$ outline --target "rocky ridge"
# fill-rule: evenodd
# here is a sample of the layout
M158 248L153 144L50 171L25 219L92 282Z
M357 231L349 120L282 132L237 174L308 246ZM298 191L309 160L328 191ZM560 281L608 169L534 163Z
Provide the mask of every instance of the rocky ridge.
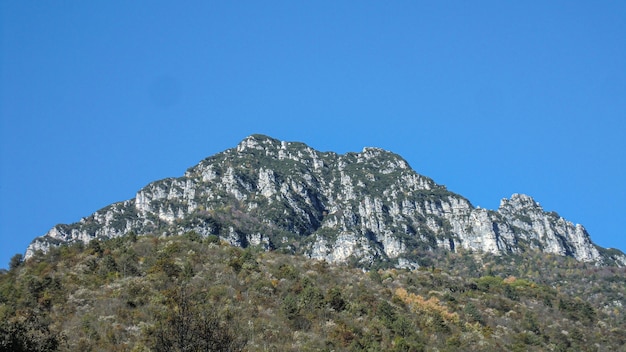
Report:
M626 266L626 255L620 251L604 249L595 245L582 225L575 225L552 212L545 212L539 204L527 195L517 194L502 200L499 208L494 211L475 207L466 199L414 171L400 156L378 148L365 148L359 153L340 154L317 151L302 143L281 141L262 135L251 135L233 148L207 158L185 172L184 176L156 181L139 190L134 199L112 204L73 224L56 226L43 236L36 238L26 250L26 258L60 244L123 236L129 233L167 235L193 231L203 236L215 235L234 245L245 247L251 245L305 255L331 262L348 262L367 267L383 262L396 267L416 268L419 264L420 251L441 249L453 251L468 250L498 255L519 254L530 249L572 257L581 261Z

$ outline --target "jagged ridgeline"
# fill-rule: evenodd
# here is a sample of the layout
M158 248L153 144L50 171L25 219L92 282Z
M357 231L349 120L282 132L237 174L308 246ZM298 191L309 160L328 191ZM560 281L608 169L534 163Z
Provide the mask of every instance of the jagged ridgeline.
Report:
M124 236L130 233L162 235L180 234L192 231L203 236L217 236L238 247L257 246L334 262L348 262L363 267L383 265L401 268L414 268L420 265L420 252L437 250L469 250L500 255L518 254L528 251L540 251L573 257L577 260L605 265L626 266L626 257L621 251L595 246L583 226L575 225L552 212L546 212L530 196L515 194L509 199L503 199L498 211L476 208L466 199L416 172L400 156L378 148L364 148L362 152L342 154L317 151L302 143L281 141L262 135L251 135L234 148L207 158L178 178L169 178L151 183L139 191L133 199L110 205L73 224L56 226L43 236L35 239L27 249L26 258L64 243L88 242L94 239Z

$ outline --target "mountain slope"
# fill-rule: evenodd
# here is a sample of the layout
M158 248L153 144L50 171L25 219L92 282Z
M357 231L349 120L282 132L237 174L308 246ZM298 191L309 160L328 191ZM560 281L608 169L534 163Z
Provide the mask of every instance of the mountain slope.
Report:
M624 309L626 290L626 268L598 267L563 256L536 252L523 256L501 256L440 252L435 265L412 270L394 269L364 271L345 264L337 264L250 247L243 249L229 245L213 236L203 237L189 232L181 237L127 236L53 248L44 255L36 255L26 262L15 261L8 272L0 274L0 351L373 351L626 351L626 315Z
M575 225L553 213L547 213L529 196L516 194L503 200L497 211L476 208L465 198L448 190L427 177L418 174L399 156L379 148L364 148L362 152L341 155L330 152L319 152L301 143L285 142L260 135L252 135L233 148L209 157L187 171L182 177L165 179L151 183L139 191L134 199L110 205L73 224L56 226L43 236L35 239L27 249L26 257L60 244L123 236L130 232L137 234L180 234L192 231L204 236L216 235L235 245L245 247L252 245L292 253L298 253L332 262L349 262L365 267L380 265L414 268L418 266L422 251L440 249L454 251L469 250L502 255L539 251L573 257L580 261L626 266L626 256L619 251L602 249L593 244L583 226Z

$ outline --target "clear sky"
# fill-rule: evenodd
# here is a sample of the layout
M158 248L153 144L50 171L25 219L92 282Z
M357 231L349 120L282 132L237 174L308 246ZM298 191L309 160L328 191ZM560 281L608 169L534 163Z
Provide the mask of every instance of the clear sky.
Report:
M365 146L377 146L401 154L414 169L482 207L496 210L502 198L518 192L532 195L542 206L586 227L597 245L626 249L626 1L114 1L4 1L0 2L0 267L6 267L11 256L23 252L32 239L60 223L72 223L113 202L134 198L135 192L153 180L179 176L202 159L236 145L245 136L259 132L282 140L303 142L319 150L340 152L359 151Z

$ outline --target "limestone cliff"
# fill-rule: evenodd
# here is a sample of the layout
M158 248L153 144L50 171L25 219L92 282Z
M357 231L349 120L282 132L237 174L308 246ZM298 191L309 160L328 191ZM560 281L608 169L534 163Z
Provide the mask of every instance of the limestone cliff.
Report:
M43 236L35 239L27 249L26 258L37 252L64 243L122 236L128 233L166 235L194 231L202 236L216 235L237 246L257 245L269 249L298 253L332 262L352 262L358 265L367 266L382 261L398 267L417 267L420 251L440 249L455 251L463 249L502 255L534 250L570 256L582 261L626 266L626 256L618 251L608 251L594 245L585 229L543 209L529 196L517 194L503 200L497 211L476 208L466 199L414 171L400 156L378 148L365 148L359 153L340 154L317 151L301 143L279 141L262 135L252 135L235 147L210 157L191 168L182 177L165 179L151 183L137 192L135 198L108 206L73 224L56 226Z

